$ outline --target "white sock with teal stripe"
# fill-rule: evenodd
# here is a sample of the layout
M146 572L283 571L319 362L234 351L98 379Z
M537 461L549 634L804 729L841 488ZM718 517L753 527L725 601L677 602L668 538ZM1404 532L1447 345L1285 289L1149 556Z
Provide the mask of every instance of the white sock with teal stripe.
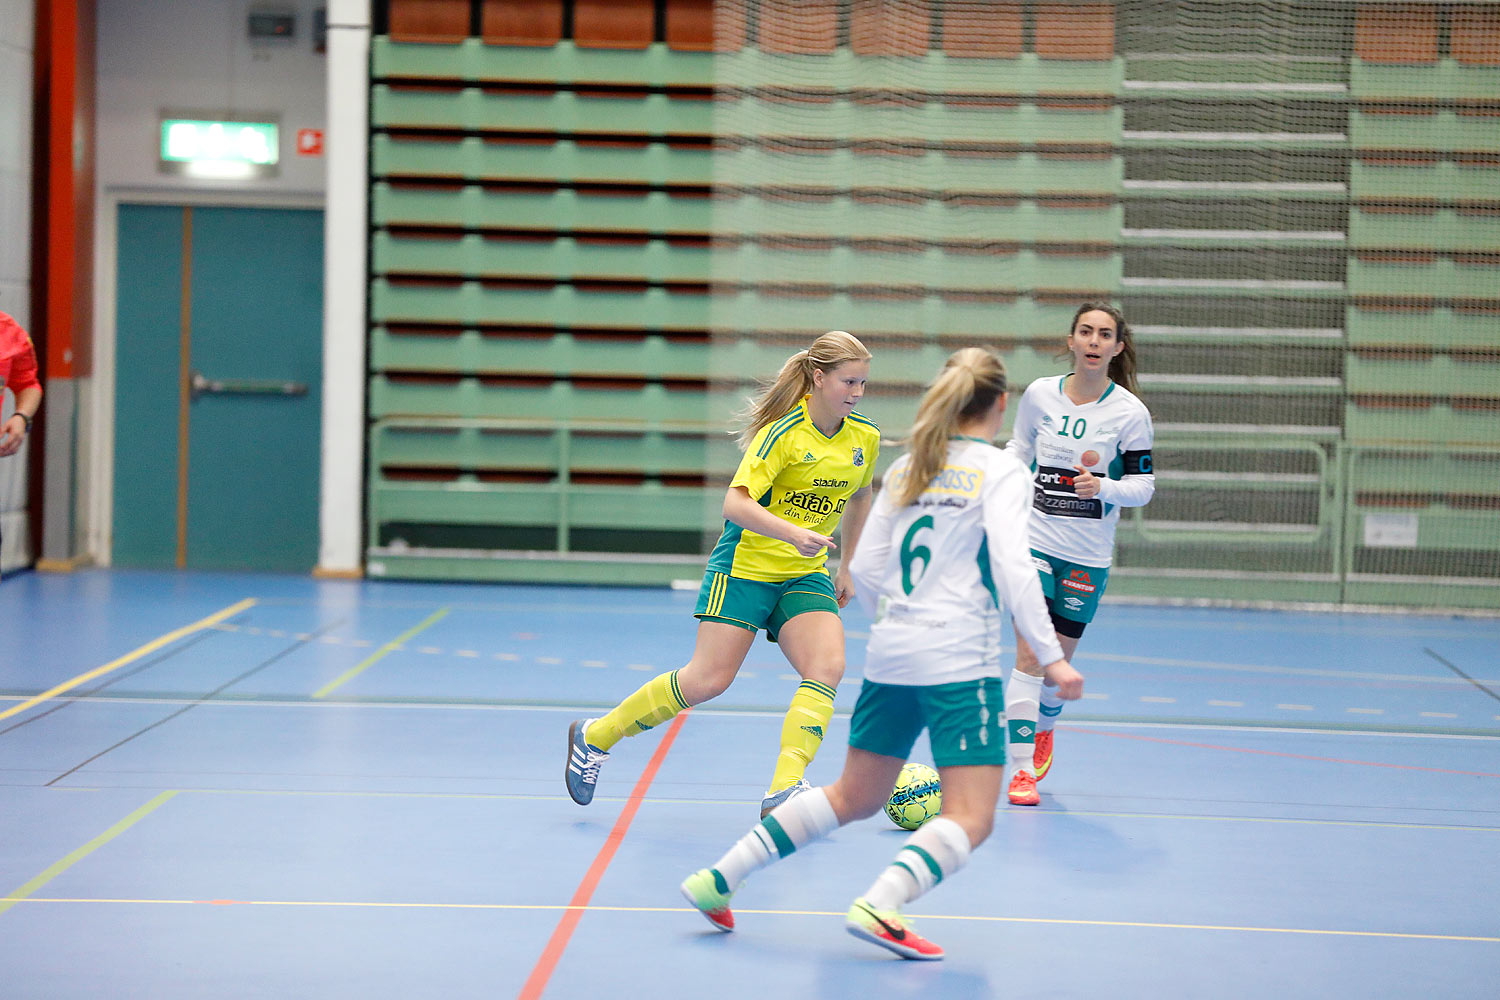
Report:
M927 821L909 837L895 858L864 895L864 899L876 910L894 910L924 894L966 864L971 852L968 836L957 822L939 816Z
M795 796L774 810L737 842L713 867L731 892L749 875L777 860L785 858L796 850L830 833L840 825L823 788L819 787Z
M1057 695L1055 687L1044 687L1041 692L1038 717L1038 731L1051 731L1054 727L1055 721L1062 712L1064 703Z
M1043 682L1041 677L1027 674L1018 669L1013 669L1005 684L1005 709L1009 728L1008 758L1011 769L1024 768L1029 771L1033 768L1035 740Z

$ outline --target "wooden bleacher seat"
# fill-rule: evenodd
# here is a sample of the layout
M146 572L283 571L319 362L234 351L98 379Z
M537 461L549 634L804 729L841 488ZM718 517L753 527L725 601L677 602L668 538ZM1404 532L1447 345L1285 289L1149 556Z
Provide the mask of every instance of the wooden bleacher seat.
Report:
M393 41L411 43L453 44L468 38L470 29L470 0L391 0L389 12L389 33Z
M1115 46L1114 5L1106 3L1037 3L1035 10L1035 52L1044 59L1091 61L1106 61L1113 58Z
M564 18L562 0L482 0L481 17L481 36L486 44L494 45L550 47L562 40Z
M1492 6L1484 7L1460 7L1453 8L1449 13L1450 23L1450 50L1454 59L1463 66L1500 66L1500 10Z
M652 44L655 38L655 5L653 0L573 0L573 41L580 48L644 50Z
M1439 57L1437 4L1429 3L1407 4L1371 4L1359 6L1356 14L1354 51L1357 58L1368 63L1403 65L1423 65L1436 63Z
M732 10L717 12L714 0L667 0L665 15L665 37L667 45L671 50L690 52L736 51L744 45L745 21L743 10L736 5Z
M942 50L946 55L961 58L1016 58L1022 54L1024 33L1023 4L1017 3L948 4L942 10Z
M933 7L931 0L854 0L850 15L850 46L857 56L925 56L930 48Z
M761 50L768 53L806 55L824 55L833 53L837 49L838 35L839 3L835 0L763 0L760 7L757 44Z

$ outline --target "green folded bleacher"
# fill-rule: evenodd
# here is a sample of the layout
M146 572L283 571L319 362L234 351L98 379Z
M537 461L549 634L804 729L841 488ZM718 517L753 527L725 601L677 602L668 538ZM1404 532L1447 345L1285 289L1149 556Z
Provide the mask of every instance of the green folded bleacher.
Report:
M1429 577L1440 590L1452 590L1457 580L1495 576L1500 539L1487 525L1500 507L1500 295L1500 131L1500 18L1477 7L1449 10L1424 4L1399 24L1372 10L1368 24L1387 28L1384 34L1371 32L1351 62L1350 285L1345 432L1348 477L1346 542L1351 600L1390 601L1401 582Z
M736 459L731 420L761 379L825 329L850 329L875 352L864 411L886 432L881 469L898 453L925 383L953 348L987 342L1004 352L1014 388L1065 369L1058 352L1075 306L1090 298L1121 303L1137 334L1142 390L1158 427L1158 499L1123 519L1111 594L1171 598L1500 605L1500 475L1500 4L1247 2L1203 8L1176 0L991 4L624 3L606 13L565 0L389 0L388 29L371 48L369 567L386 576L646 583L697 577Z

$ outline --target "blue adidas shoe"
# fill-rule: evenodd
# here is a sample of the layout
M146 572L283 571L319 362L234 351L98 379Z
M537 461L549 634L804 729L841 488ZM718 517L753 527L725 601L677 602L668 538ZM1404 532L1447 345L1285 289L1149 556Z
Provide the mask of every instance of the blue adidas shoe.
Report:
M609 753L588 743L585 736L589 726L595 719L573 720L569 730L569 746L565 777L567 789L571 797L577 804L588 805L593 797L600 767Z

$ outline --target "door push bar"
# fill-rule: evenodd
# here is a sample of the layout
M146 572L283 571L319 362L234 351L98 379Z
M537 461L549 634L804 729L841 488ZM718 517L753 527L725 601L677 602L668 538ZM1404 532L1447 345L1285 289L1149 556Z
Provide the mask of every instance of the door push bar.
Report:
M246 379L210 379L194 369L190 376L190 394L193 399L209 394L242 395L305 396L308 390L307 383L278 380Z

